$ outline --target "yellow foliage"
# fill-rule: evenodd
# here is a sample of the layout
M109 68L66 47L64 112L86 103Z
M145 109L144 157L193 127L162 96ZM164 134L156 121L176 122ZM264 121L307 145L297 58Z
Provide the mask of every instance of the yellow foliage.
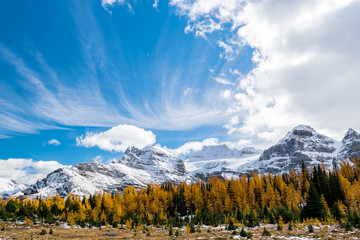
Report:
M132 228L132 224L133 220L132 219L128 219L125 224L128 229L131 229Z
M75 223L75 216L76 218L75 214L75 212L74 214L71 210L71 212L68 212L67 219L67 223L71 226L73 226Z
M191 231L189 223L187 223L186 228L187 233L190 234L190 229Z
M26 218L25 219L25 224L28 226L33 226L33 223L30 219Z

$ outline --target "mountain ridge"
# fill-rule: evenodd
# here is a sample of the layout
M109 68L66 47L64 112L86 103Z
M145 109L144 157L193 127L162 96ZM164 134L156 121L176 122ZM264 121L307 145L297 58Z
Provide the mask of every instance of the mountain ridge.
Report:
M347 159L352 156L360 156L360 134L352 129L348 130L342 141L337 141L317 132L308 125L299 125L291 130L277 143L261 152L255 148L249 147L241 149L232 149L225 144L205 146L199 151L187 155L184 161L166 149L158 146L148 146L142 149L134 147L129 147L120 160L105 164L97 161L81 163L57 169L35 183L22 189L14 190L16 196L28 195L33 197L40 196L51 196L57 194L64 197L69 193L77 195L87 195L102 191L112 192L121 191L127 186L144 187L148 184L153 183L159 184L167 182L178 183L182 181L195 181L199 178L205 180L209 177L216 176L223 178L237 177L243 174L250 174L256 171L262 174L267 173L280 174L288 172L293 169L298 173L303 162L309 167L321 164L332 170L341 158Z

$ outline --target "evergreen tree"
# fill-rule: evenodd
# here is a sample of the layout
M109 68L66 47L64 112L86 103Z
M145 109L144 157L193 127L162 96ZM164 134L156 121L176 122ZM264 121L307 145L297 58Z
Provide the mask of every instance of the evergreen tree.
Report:
M312 182L310 182L310 186L308 194L306 201L306 204L302 211L301 215L302 219L309 218L316 218L321 219L322 217L322 213L324 212L324 208L321 198Z

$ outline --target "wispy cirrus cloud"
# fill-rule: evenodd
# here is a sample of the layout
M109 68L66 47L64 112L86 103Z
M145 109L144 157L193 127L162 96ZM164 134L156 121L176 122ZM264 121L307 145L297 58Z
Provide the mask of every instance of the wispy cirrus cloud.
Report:
M181 41L174 41L183 35L183 29L179 28L179 34L167 35L168 28L164 30L148 60L143 60L135 64L131 59L135 56L127 53L121 45L113 44L106 44L105 35L116 35L116 32L104 33L104 28L98 21L91 4L82 4L74 1L70 7L75 25L77 44L80 57L79 64L76 68L66 69L51 64L49 59L34 44L24 50L18 51L8 46L0 45L0 57L9 67L15 70L16 74L13 78L21 91L14 91L12 87L5 86L7 95L0 96L0 104L4 110L4 116L0 121L0 134L6 136L17 133L34 133L43 129L57 128L61 126L79 126L112 127L121 124L129 124L148 129L179 130L185 130L207 125L225 124L227 118L227 114L223 98L218 94L221 89L211 77L220 77L221 67L212 66L215 70L209 74L207 59L214 49L210 46L200 47L195 42L185 46ZM189 56L183 52L174 50L174 45L170 42L177 42L180 48L193 48ZM103 1L102 6L121 4L125 4L125 1ZM219 60L218 66L224 66L223 60ZM204 78L203 69L206 73Z
M221 84L228 85L235 85L234 83L224 78L220 77L213 77L213 79L217 82Z
M132 5L128 2L130 1L122 0L101 0L101 4L103 8L111 14L113 12L110 9L110 8L115 6L116 5L126 5L128 7L129 11L129 12L134 13L134 11Z

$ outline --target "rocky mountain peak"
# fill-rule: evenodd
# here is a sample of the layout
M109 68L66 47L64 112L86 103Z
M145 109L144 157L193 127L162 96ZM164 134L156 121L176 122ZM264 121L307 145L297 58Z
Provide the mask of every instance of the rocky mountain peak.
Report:
M0 178L0 197L1 195L5 196L9 196L18 191L25 189L27 186L27 185L19 183L18 183L15 181L14 180L1 177Z
M349 128L349 129L345 135L342 141L343 144L345 144L349 141L360 140L360 133L359 133L353 129L351 128Z
M247 155L260 154L261 152L262 151L253 147L245 147L241 149L241 151L243 155Z
M307 125L298 125L298 126L294 128L286 134L286 136L279 141L279 143L283 143L292 139L303 140L311 138L315 136L319 135L314 129Z
M215 145L203 146L202 151L208 151L206 152L213 151L218 151L225 150L225 151L230 149L226 144L223 144L219 145Z
M201 150L188 155L186 158L191 162L194 162L204 160L214 159L231 158L240 158L244 155L242 154L247 154L247 151L245 151L239 150L235 148L233 149L229 148L226 144L223 144L219 145L214 145L204 146ZM250 153L250 149L248 149L249 151Z
M204 146L201 150L188 155L184 163L180 158L164 148L157 146L148 146L144 148L129 147L120 160L107 164L97 161L81 163L61 168L52 172L46 177L16 194L20 195L41 196L51 196L57 194L65 196L69 193L77 195L87 195L104 190L108 192L121 191L128 186L143 187L150 183L155 183L191 181L199 177L205 180L210 176L227 177L237 177L242 174L254 172L279 174L287 173L292 169L298 172L303 162L309 168L323 163L329 169L333 169L339 159L348 159L353 156L360 157L360 134L353 129L349 129L342 141L337 141L319 133L309 126L305 125L299 125L290 131L276 144L263 151L261 155L259 150L252 147L240 149L232 148L225 144L218 145ZM12 194L14 189L18 189L15 182L2 182L0 177L0 194L4 195L5 191ZM1 185L8 186L9 192L5 188L1 194Z
M260 156L259 161L264 163L260 164L263 172L267 172L278 173L292 169L299 170L303 161L308 166L320 164L322 160L327 168L332 168L339 146L339 142L315 131L314 129L306 125L299 125L287 133L285 137L276 144L264 151Z
M350 157L354 157L355 156L360 157L360 134L356 131L354 129L350 128L345 135L342 141L342 145L339 151L338 156L339 159L346 159Z

